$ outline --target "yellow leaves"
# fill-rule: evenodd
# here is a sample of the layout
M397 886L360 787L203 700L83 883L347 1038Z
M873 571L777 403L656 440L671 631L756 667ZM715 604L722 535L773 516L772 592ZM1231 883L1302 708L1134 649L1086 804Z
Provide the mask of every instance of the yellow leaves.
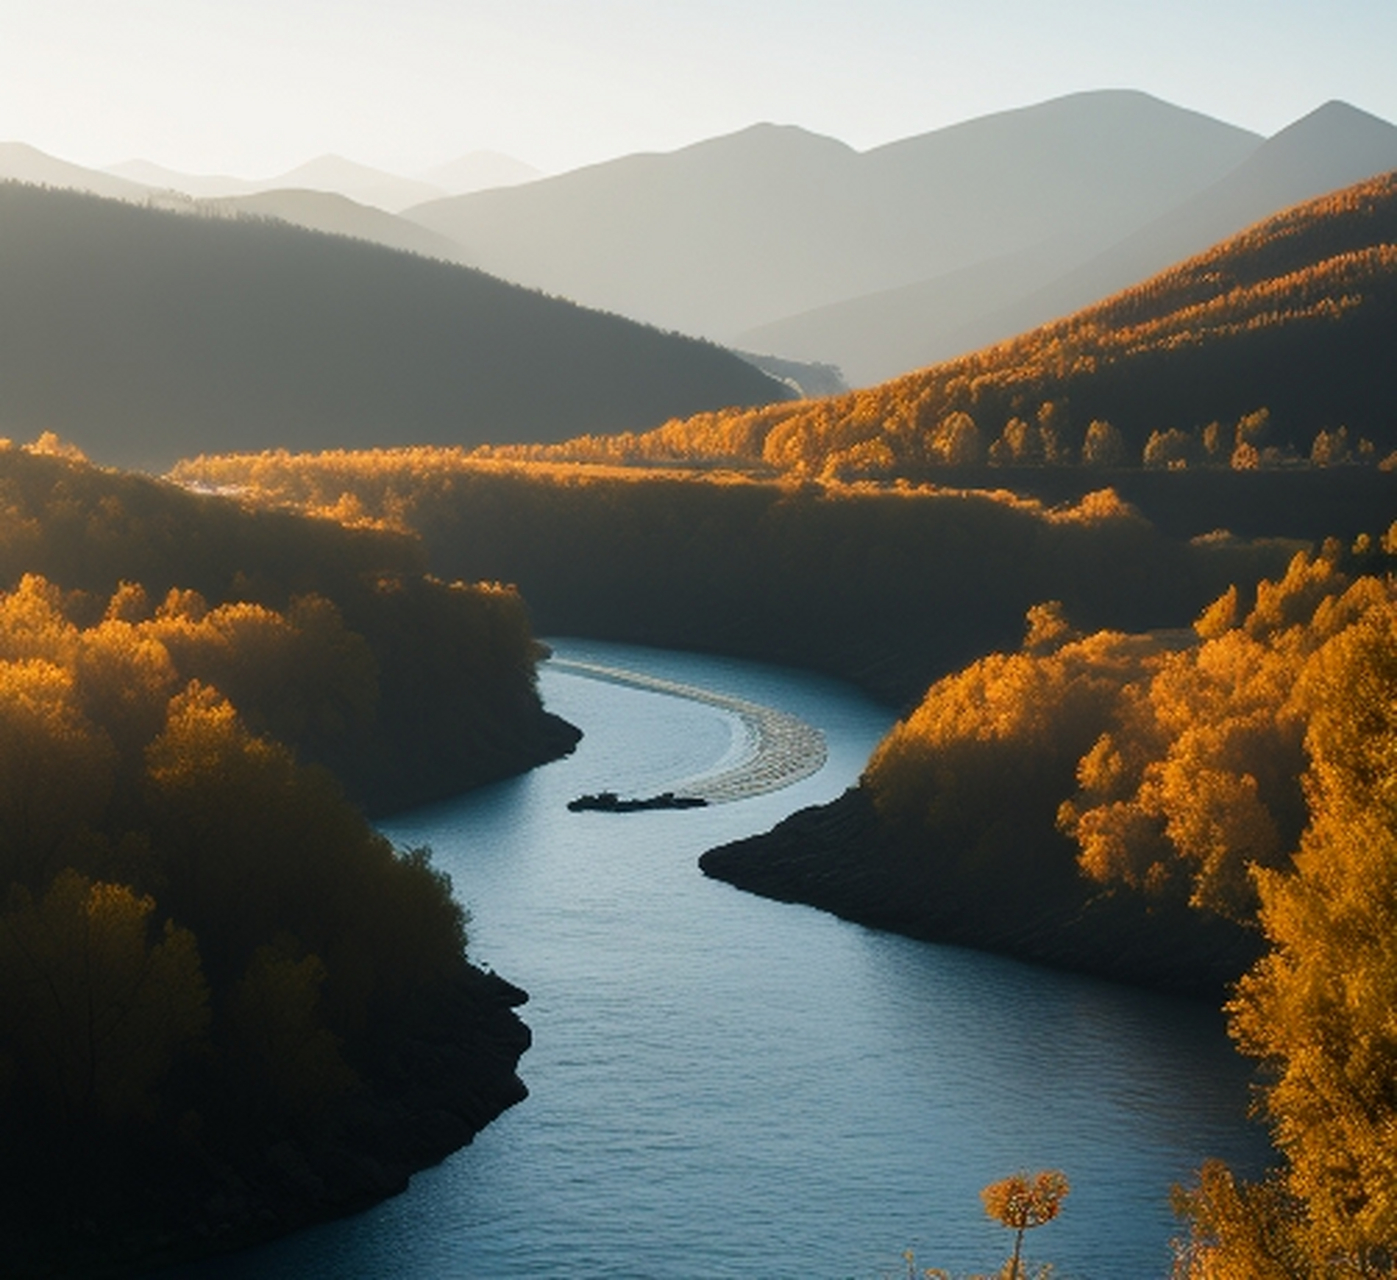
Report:
M44 659L0 662L0 884L15 878L30 881L54 869L51 864L65 837L83 824L96 822L106 807L113 784L115 752L109 738L86 718L77 702L73 674Z
M1070 1186L1065 1174L1057 1170L1044 1170L1033 1174L1020 1172L986 1186L980 1193L986 1214L1008 1228L1015 1230L1027 1230L1044 1224L1059 1216L1062 1200L1069 1194Z
M194 681L169 701L165 728L146 750L147 774L162 791L170 792L201 787L208 778L230 779L277 760L290 766L290 755L283 746L254 738L245 729L234 706L215 689Z
M1211 640L1219 638L1238 624L1239 600L1236 586L1232 584L1225 593L1206 608L1194 623L1194 629L1201 640Z
M150 1093L177 1056L198 1045L208 1026L207 992L193 935L167 922L154 941L150 934L155 902L121 885L93 882L70 870L60 874L39 902L20 889L0 922L0 1016L29 1074L71 1121L96 1115L115 1121L139 1115L150 1103Z

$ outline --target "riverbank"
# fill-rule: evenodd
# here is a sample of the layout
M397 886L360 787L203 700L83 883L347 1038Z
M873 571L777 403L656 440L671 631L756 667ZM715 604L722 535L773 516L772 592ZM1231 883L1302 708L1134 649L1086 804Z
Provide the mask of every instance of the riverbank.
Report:
M246 1248L326 1220L354 1213L406 1190L411 1177L470 1143L482 1129L528 1095L516 1067L532 1036L514 1010L527 1001L527 993L493 974L465 965L455 982L441 986L414 1011L390 1058L373 1064L358 1088L330 1111L293 1129L266 1124L253 1115L239 1116L233 1099L225 1117L186 1117L177 1145L155 1146L133 1135L118 1149L85 1151L79 1164L65 1168L58 1195L48 1194L46 1176L9 1188L5 1275L97 1278L179 1273L179 1268L201 1259ZM82 1204L81 1217L66 1212L70 1204Z
M698 860L703 874L765 897L817 907L847 920L926 941L964 945L1028 961L1167 992L1216 1001L1262 952L1256 932L1178 905L1151 903L1131 892L1100 892L1079 877L1054 884L1046 878L1029 885L938 876L936 859L901 832L881 822L865 789L855 786L834 802L801 810L766 832L711 849Z

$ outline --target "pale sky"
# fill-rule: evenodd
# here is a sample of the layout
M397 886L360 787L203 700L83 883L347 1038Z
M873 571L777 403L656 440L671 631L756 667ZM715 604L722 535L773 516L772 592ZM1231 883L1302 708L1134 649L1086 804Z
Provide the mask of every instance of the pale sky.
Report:
M1328 99L1337 97L1397 123L1397 0L634 0L0 0L0 139L27 142L64 159L95 167L139 157L182 170L264 178L327 151L408 175L480 148L501 151L553 172L639 150L667 150L764 120L799 125L864 148L987 113L1091 88L1135 88L1263 133L1273 132Z

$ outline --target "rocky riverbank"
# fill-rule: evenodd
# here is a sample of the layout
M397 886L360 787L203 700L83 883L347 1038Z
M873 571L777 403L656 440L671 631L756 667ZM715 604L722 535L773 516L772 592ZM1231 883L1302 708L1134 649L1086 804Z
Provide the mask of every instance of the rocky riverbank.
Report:
M1216 999L1262 951L1255 932L1177 904L1155 904L1131 892L1101 892L1080 878L1046 876L1022 885L941 875L936 854L880 820L865 789L855 787L833 803L798 811L766 833L710 850L699 861L704 874L776 900L809 904L856 922L928 941L957 944L998 952L1025 960L1180 994Z

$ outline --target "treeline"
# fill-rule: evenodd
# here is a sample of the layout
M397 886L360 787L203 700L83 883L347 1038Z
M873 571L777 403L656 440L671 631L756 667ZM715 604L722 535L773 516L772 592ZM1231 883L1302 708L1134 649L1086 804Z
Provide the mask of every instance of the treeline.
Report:
M1252 580L1283 565L1289 549L1217 538L1196 542L1166 538L1108 491L1092 493L1061 510L1004 493L784 483L598 468L490 463L450 451L406 450L297 456L284 453L195 460L174 473L186 481L239 487L249 502L285 506L363 523L387 522L421 533L433 570L446 576L497 578L520 586L539 630L732 653L811 667L850 678L895 702L914 698L937 675L1017 636L1025 609L1043 597L1059 598L1088 625L1141 629L1182 625L1232 580Z
M677 414L786 398L788 389L722 348L546 296L467 268L274 221L188 216L80 194L0 182L0 346L8 354L0 394L0 427L26 436L54 426L103 462L155 469L197 450L431 441L446 444L560 439L579 432L642 428Z
M328 766L371 813L442 797L519 770L567 749L575 739L568 728L541 710L533 680L536 650L524 604L515 591L488 583L466 586L425 576L422 549L410 536L247 508L229 498L195 494L141 476L88 466L48 439L38 448L0 448L0 585L13 586L24 573L36 573L78 594L75 617L92 622L122 582L137 584L142 609L154 609L177 590L191 616L205 617L224 634L208 676L237 701L255 732L266 732L294 747L300 760Z
M1284 212L1198 256L1106 301L996 346L849 395L742 411L705 413L642 433L582 437L561 446L514 446L494 452L507 457L656 464L722 464L834 479L923 478L961 466L1270 466L1385 461L1397 450L1397 425L1390 410L1397 393L1397 373L1387 355L1397 328L1397 175L1384 176Z
M465 962L465 916L425 850L398 851L372 829L326 765L342 771L360 801L396 804L523 768L571 747L576 733L541 710L533 683L534 644L517 594L498 587L451 587L422 575L404 538L267 513L54 455L50 441L41 450L0 449L0 925L0 1109L7 1275L111 1269L275 1232L394 1192L412 1169L446 1154L524 1093L514 1066L529 1037L511 1011L524 995Z
M1193 1227L1178 1273L1182 1277L1390 1275L1397 1261L1397 1182L1391 1164L1397 1043L1390 1012L1397 1004L1397 750L1397 590L1390 573L1397 542L1391 535L1294 557L1284 575L1249 592L1230 589L1199 615L1193 639L1076 632L1056 603L1031 610L1025 643L1016 652L991 655L936 683L874 753L857 790L832 806L796 815L771 833L707 853L706 872L772 896L810 902L872 924L1177 989L1217 992L1242 977L1227 1007L1238 1045L1271 1068L1265 1101L1285 1167L1265 1183L1247 1187L1213 1164L1181 1201Z

